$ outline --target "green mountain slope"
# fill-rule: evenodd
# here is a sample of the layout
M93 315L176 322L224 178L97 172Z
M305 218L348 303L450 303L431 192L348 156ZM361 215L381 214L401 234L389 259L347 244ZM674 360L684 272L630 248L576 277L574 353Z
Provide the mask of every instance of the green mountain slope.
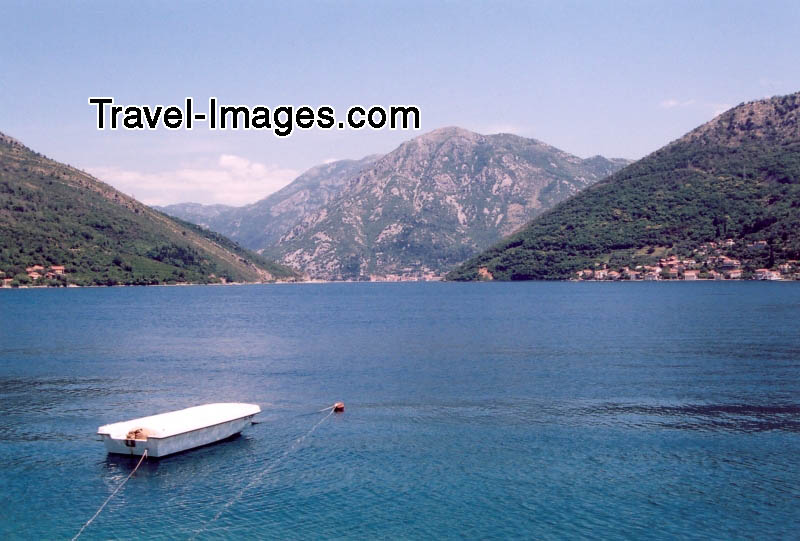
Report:
M693 253L701 243L731 239L747 270L798 258L800 253L800 94L796 94L743 104L719 116L685 136L591 187L534 220L526 227L455 269L447 277L452 280L472 280L492 277L500 280L571 279L581 269L606 264L611 268L652 262L657 255ZM747 251L747 245L764 240L769 248L753 254Z
M83 172L41 156L10 137L0 134L0 270L5 278L13 278L17 284L31 282L25 268L43 266L36 271L44 276L34 281L54 285L72 283L83 285L146 284L179 282L208 283L223 280L255 282L297 278L297 273L287 267L270 262L221 236L173 219L140 203ZM46 272L54 266L63 266L65 273L45 278Z

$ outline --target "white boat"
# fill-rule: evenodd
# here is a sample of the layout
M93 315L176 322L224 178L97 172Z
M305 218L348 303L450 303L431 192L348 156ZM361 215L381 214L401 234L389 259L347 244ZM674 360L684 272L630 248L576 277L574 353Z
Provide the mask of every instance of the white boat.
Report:
M97 429L108 452L129 455L142 455L146 449L148 457L162 457L225 439L242 431L261 410L258 405L243 403L214 403L101 426Z

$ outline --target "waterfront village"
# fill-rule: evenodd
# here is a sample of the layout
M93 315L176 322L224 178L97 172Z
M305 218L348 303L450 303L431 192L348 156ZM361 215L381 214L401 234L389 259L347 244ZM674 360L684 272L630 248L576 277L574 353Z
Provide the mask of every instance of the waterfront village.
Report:
M17 273L12 276L8 272L0 271L0 287L11 287L23 285L29 285L51 286L66 285L66 274L65 266L61 265L56 265L44 266L39 264L35 264L26 268L24 273Z
M684 258L674 255L660 258L657 265L636 265L633 269L627 266L616 269L610 268L604 264L599 264L593 269L584 269L576 273L577 280L643 280L647 281L666 280L741 280L745 279L777 281L782 280L800 280L800 260L788 260L771 268L753 268L746 262L730 257L729 251L738 244L732 238L721 242L707 242L692 251L692 255ZM755 254L770 249L766 240L745 243L744 247L747 252Z
M600 263L591 268L578 271L574 279L582 281L612 281L627 280L631 281L684 280L765 280L769 281L800 280L800 260L787 260L770 268L754 268L749 259L740 260L731 256L731 252L737 245L737 241L729 239L721 242L707 242L692 250L692 254L684 257L669 255L658 260L658 264L627 266L616 268ZM36 264L26 268L24 272L0 271L0 287L38 287L68 286L65 266ZM426 272L369 277L374 281L437 281L444 278L425 268ZM767 241L759 241L744 243L739 240L740 248L744 248L744 253L750 253L754 260L765 260L757 255L769 249ZM488 274L484 267L481 272Z

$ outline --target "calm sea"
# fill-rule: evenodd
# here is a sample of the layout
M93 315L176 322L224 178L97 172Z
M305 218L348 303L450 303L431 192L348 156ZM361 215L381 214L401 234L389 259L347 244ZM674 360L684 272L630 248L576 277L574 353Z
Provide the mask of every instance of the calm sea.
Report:
M241 437L158 461L148 459L85 532L82 538L446 539L679 538L796 538L800 529L800 283L692 283L342 284L0 291L0 539L71 538L136 464L128 458L107 455L93 433L102 424L215 401L246 401L260 404L265 413ZM337 401L346 402L346 413L327 417L311 435L307 432L326 415L317 411Z

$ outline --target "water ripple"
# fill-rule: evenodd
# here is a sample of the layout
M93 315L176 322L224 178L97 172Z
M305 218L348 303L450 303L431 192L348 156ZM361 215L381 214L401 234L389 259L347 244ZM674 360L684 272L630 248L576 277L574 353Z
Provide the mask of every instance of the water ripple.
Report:
M684 430L744 432L746 433L770 431L800 432L800 404L767 405L757 404L697 404L663 405L605 403L595 406L576 409L576 414L596 419L603 424L613 424L617 423L632 427L660 427Z

